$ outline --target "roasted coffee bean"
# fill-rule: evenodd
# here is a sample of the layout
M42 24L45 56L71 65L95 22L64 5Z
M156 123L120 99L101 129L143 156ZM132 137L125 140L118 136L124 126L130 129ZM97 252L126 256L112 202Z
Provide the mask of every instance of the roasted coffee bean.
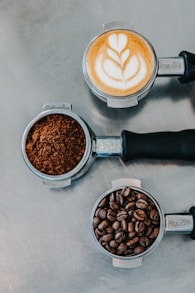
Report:
M136 255L141 253L144 252L145 248L142 246L136 246L134 249L134 254Z
M110 208L107 212L107 219L112 222L114 222L116 219L116 212L111 209Z
M139 242L139 237L135 237L131 239L127 242L127 246L132 247L134 247L137 242Z
M134 231L128 233L128 236L131 240L133 238L138 234Z
M122 220L127 218L128 214L127 215L127 211L123 210L125 211L121 211L117 212L116 216L118 221L122 221Z
M149 235L149 238L153 239L157 237L159 233L159 228L155 227L157 228L154 228L153 232Z
M148 226L151 225L151 221L152 223L151 219L147 218L146 218L144 222L144 224Z
M106 234L102 236L102 240L107 242L113 239L113 235L111 234Z
M105 231L101 230L100 231L97 227L95 230L96 237L99 236L99 237L105 234Z
M121 224L119 221L115 221L112 225L112 228L115 230L120 230Z
M123 243L120 243L117 249L119 251L120 251L124 252L127 248L127 247L126 243L122 242Z
M134 208L136 204L136 202L134 201L130 202L128 202L125 207L126 210L130 210Z
M133 249L129 248L127 248L125 252L124 250L124 256L131 256L135 253L133 253Z
M112 192L109 197L110 202L115 201L115 194L116 193Z
M135 229L135 223L133 222L129 222L128 225L128 232L133 232Z
M111 240L109 243L109 244L111 248L115 248L118 247L119 243L115 240Z
M121 192L121 193L124 197L128 197L130 195L131 191L132 190L128 187L124 187Z
M142 253L152 245L158 236L160 224L160 215L155 204L147 195L143 193L128 187L118 190L116 190L101 200L94 214L93 222L94 232L97 239L102 246L111 253L122 256L133 256Z
M124 218L121 222L121 227L123 231L127 231L128 225L126 220Z
M130 209L132 210L128 210L128 216L131 221L132 218L134 213L134 209Z
M138 209L134 211L134 217L139 221L144 221L146 219L146 215L145 211L141 209Z
M130 195L127 197L128 201L135 201L136 199L136 195L134 191L131 191Z
M102 208L106 206L107 204L107 199L108 198L104 197L99 204L99 207Z
M119 192L120 193L116 193L116 202L121 206L123 206L124 202L124 198L122 194Z
M124 232L120 231L121 232L116 232L115 236L115 240L118 242L122 242L126 237Z
M100 224L101 220L99 217L94 217L93 220L93 227L95 228Z
M98 217L101 219L106 219L107 217L107 213L105 209L100 208L98 213Z
M117 211L119 208L119 206L117 202L111 201L109 204L110 208L115 211Z
M97 208L95 212L95 216L98 217L98 216L100 209L101 208Z
M152 209L154 210L151 210L150 215L150 219L153 221L158 221L159 219L159 214L157 210L156 209Z
M108 226L105 230L105 232L109 234L113 233L114 230L113 229L111 226Z
M137 221L135 224L135 230L139 235L143 233L144 233L145 229L145 225L143 221Z
M146 209L148 205L148 202L144 199L138 199L136 202L136 207L139 209Z
M154 226L159 226L159 221L152 221L152 224L156 225Z
M143 193L137 193L137 198L140 199L146 200L148 203L148 197Z
M103 220L98 226L98 229L103 230L108 227L109 223L107 220Z
M147 237L145 236L141 236L143 237L140 237L139 241L140 245L144 247L148 247L150 244L150 239Z
M150 236L150 235L153 231L153 226L148 226L146 234L146 236Z

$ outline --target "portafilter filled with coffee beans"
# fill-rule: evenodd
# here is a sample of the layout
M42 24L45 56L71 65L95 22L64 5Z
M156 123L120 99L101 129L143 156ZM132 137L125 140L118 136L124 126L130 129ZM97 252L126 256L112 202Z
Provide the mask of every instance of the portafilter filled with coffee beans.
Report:
M148 94L156 78L161 76L178 76L181 83L186 83L195 80L195 55L186 51L181 51L177 57L157 58L154 48L148 40L139 33L131 29L130 23L118 22L112 22L104 25L104 31L93 39L86 48L83 58L82 66L84 78L92 93L103 101L107 103L107 106L114 108L124 108L134 106Z
M112 258L112 264L117 267L124 268L131 268L140 266L143 262L143 257L152 252L159 244L163 237L164 233L187 234L194 240L195 238L195 207L191 207L188 213L174 214L164 214L157 200L149 193L141 187L141 181L137 179L123 178L112 182L112 188L101 195L94 204L91 215L91 231L95 243L101 252Z
M26 164L33 173L43 179L44 184L51 188L65 187L70 185L72 181L82 176L89 168L92 164L95 158L106 157L120 157L125 161L141 158L164 159L195 160L195 130L184 130L176 132L136 133L125 130L122 131L121 136L96 136L87 124L82 118L72 111L71 105L66 103L56 103L52 104L47 104L43 106L43 111L34 117L27 126L24 131L22 138L22 155Z

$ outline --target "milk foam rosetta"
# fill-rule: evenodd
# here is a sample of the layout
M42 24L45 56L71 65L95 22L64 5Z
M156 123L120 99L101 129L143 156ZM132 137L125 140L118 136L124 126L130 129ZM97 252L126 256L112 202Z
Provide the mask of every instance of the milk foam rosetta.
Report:
M131 31L125 30L113 30L100 35L91 45L88 50L86 60L87 72L90 79L97 89L109 95L116 96L125 96L133 94L142 89L148 82L150 80L154 70L154 54L151 48L145 40L139 35Z

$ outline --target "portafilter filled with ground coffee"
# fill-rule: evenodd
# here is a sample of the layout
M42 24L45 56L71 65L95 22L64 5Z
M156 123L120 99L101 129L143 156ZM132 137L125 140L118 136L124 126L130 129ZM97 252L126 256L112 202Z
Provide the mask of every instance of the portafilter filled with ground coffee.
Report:
M112 182L112 188L101 195L94 204L91 215L91 230L95 243L101 252L112 258L112 262L114 266L124 268L132 268L142 265L143 257L152 252L159 244L163 237L164 233L175 233L189 234L191 239L195 240L195 207L191 207L188 213L174 214L164 214L157 200L149 193L141 187L141 181L137 179L122 178Z
M32 119L25 129L22 138L22 154L26 164L34 174L43 179L44 184L50 187L62 187L69 186L72 181L80 177L89 169L95 158L106 157L120 157L125 161L140 158L166 159L195 160L195 130L185 130L177 132L137 133L123 130L120 136L96 136L84 120L79 116L73 112L70 104L61 103L43 105L44 110Z
M180 82L185 83L195 80L195 55L186 51L181 51L178 57L161 58L157 58L155 51L150 42L143 36L130 28L129 24L121 22L113 22L104 25L104 32L99 35L92 40L87 47L84 54L82 67L85 80L93 94L105 102L109 107L118 108L123 108L137 105L139 101L147 95L151 88L156 78L160 76L178 76Z

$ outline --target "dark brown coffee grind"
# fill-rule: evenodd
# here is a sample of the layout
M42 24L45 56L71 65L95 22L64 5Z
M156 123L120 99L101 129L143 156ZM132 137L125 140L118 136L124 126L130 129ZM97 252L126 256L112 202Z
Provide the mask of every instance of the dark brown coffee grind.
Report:
M61 114L52 114L44 117L35 123L29 132L27 137L26 144L26 153L31 164L38 170L43 173L50 175L60 175L69 172L78 165L82 158L84 154L86 146L86 141L84 132L81 126L76 120L69 116Z

